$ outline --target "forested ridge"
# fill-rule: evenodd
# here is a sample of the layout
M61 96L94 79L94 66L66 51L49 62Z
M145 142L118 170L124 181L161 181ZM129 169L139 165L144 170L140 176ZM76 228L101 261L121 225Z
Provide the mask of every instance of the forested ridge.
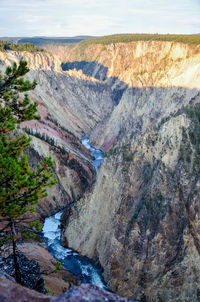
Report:
M10 42L2 41L0 41L0 51L5 51L9 50L18 51L23 51L34 52L45 51L41 48L36 46L32 43L15 44Z
M181 35L173 34L147 34L143 33L145 34L116 34L90 39L80 42L81 45L85 45L86 46L92 44L105 44L105 45L113 43L126 43L136 41L170 41L186 43L191 44L196 44L196 45L200 44L200 35L187 35L179 34Z

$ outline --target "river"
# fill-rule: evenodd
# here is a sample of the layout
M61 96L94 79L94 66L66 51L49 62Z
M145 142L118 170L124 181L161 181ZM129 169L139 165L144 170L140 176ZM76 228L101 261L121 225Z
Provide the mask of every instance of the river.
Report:
M93 261L86 257L82 256L76 252L62 246L60 240L61 231L59 225L60 227L60 220L62 213L62 211L52 216L46 218L44 224L42 231L50 252L56 259L62 263L64 267L75 275L80 277L83 283L89 283L94 284L102 288L106 288L106 286L102 276L99 268L95 265ZM104 157L103 152L92 147L89 143L89 137L87 136L81 140L82 144L90 150L95 159L93 162L93 165L97 171Z

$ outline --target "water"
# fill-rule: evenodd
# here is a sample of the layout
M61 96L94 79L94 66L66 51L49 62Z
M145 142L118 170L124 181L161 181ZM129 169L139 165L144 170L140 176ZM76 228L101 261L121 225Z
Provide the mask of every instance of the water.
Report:
M104 155L102 151L100 150L98 150L92 147L89 143L89 136L87 136L81 140L82 144L88 149L90 150L92 154L95 158L95 160L93 162L93 166L95 167L96 171L97 171L104 157Z
M59 227L60 225L60 220L62 213L62 211L52 216L46 218L44 224L42 231L48 245L48 249L55 258L62 263L64 267L76 275L80 277L83 283L89 283L94 284L102 288L106 288L105 283L101 275L100 270L93 262L93 261L85 257L70 249L64 248L61 244L60 239L61 231ZM103 152L94 148L89 145L89 137L86 137L81 141L84 146L90 150L95 159L92 163L97 171L103 159Z

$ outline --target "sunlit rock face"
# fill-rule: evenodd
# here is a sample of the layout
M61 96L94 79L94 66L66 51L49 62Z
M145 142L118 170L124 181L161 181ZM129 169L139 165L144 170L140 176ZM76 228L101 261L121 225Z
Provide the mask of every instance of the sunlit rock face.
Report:
M200 87L200 47L195 45L190 45L182 43L154 41L137 41L139 42L121 43L115 43L107 45L97 44L91 44L84 48L78 44L73 47L61 46L57 47L53 46L48 50L56 54L63 60L62 68L72 72L83 73L95 79L100 79L109 85L111 92L111 96L115 105L114 109L108 115L104 121L96 126L91 134L90 141L94 145L106 151L110 149L118 136L120 132L145 132L148 126L157 121L165 115L169 114L181 106L188 103L197 94Z
M110 80L110 78L115 78L131 87L158 86L167 87L172 86L189 87L199 87L199 50L199 46L173 42L153 41L137 41L139 42L121 43L115 43L107 45L97 44L91 44L84 48L81 45L77 44L72 47L62 46L58 47L54 46L48 50L57 55L63 62L74 64L74 68L78 69L76 66L78 62L82 65L82 69L86 74L90 72L95 77L99 72L100 66L107 70L106 78ZM90 64L90 70L89 72L89 67L86 63ZM93 65L95 61L97 65Z
M104 269L104 276L111 289L122 295L133 297L141 301L200 301L199 274L200 261L199 214L199 172L200 158L199 153L200 73L200 54L199 47L177 43L165 42L134 42L126 44L104 45L90 45L84 52L92 62L96 54L98 63L104 62L104 66L108 68L108 83L111 75L117 77L111 86L111 91L118 80L125 85L121 96L110 115L93 129L90 140L95 146L105 151L105 158L97 176L97 181L90 191L88 191L67 216L66 226L63 230L63 242L83 254L99 261ZM72 50L70 57L77 61Z

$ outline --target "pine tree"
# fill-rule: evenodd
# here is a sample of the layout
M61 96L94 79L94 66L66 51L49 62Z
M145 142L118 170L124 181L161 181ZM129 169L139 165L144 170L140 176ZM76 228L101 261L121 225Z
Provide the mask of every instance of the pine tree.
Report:
M35 170L32 170L28 162L28 157L22 152L29 146L31 139L24 134L19 136L15 131L16 125L24 121L40 118L37 112L37 103L31 103L27 94L24 94L24 92L34 89L36 85L35 80L31 83L22 78L29 70L25 61L20 61L19 66L15 63L6 69L5 75L0 77L0 220L5 225L0 232L0 245L4 245L8 241L12 241L12 246L14 258L16 282L21 283L21 278L18 261L17 244L18 233L23 231L18 227L19 221L23 221L23 215L29 211L35 211L35 206L41 198L47 196L46 187L50 187L57 182L53 177L52 169L53 163L51 158L45 158L38 166ZM36 221L29 225L32 230L38 230L42 227Z

